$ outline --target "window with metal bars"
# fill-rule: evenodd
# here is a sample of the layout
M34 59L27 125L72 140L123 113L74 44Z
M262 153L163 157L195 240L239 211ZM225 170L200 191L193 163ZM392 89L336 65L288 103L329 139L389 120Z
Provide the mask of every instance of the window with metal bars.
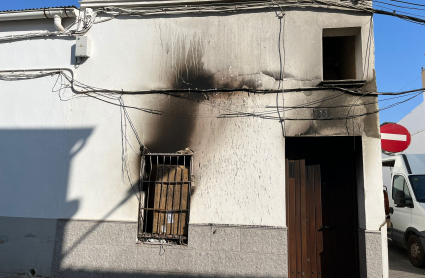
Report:
M168 241L174 241L181 244L187 243L190 203L190 196L192 181L192 175L193 155L183 154L146 154L142 156L141 167L140 192L139 217L139 225L138 236L140 240L153 239L164 239Z

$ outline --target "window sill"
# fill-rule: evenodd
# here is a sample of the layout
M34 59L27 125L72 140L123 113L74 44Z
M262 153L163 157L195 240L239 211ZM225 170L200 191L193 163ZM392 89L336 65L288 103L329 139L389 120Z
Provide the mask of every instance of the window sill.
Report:
M319 83L318 86L323 87L331 87L350 88L359 88L365 85L366 81L367 80L350 79L346 79L348 80L325 80Z

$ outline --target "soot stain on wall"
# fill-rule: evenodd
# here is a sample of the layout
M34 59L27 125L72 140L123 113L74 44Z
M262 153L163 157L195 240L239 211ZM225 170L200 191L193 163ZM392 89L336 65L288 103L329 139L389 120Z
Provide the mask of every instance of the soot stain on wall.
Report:
M174 45L174 51L175 55L172 62L174 75L171 83L173 89L209 89L214 88L214 77L212 73L204 68L204 62L202 61L205 51L202 41L198 38L194 37L188 41L183 37L179 37Z
M374 69L373 71L373 75L372 79L366 82L364 86L360 89L361 91L366 93L369 92L375 92L377 91L376 78L376 73Z
M179 36L173 44L172 51L167 50L169 47L167 44L166 54L174 53L171 56L172 73L171 80L171 89L223 89L244 88L257 89L262 87L262 81L265 77L277 79L280 78L275 74L281 74L276 72L266 71L267 75L261 72L246 74L239 74L238 69L232 68L232 66L224 66L225 69L214 72L206 68L203 60L206 50L202 39L195 36L189 39L184 36Z
M256 80L255 76L251 76L247 77L243 76L241 77L225 79L223 82L218 82L217 88L222 89L229 89L238 88L257 89L261 88L262 84L261 80Z
M150 135L145 142L150 152L155 153L173 153L191 146L192 138L198 117L199 105L204 102L209 102L212 106L218 100L225 101L231 100L231 93L227 92L210 93L196 92L176 92L167 97L163 96L157 103L157 110L163 111L163 115L156 119L152 118L155 122L154 135ZM201 39L195 36L188 38L184 36L180 36L171 45L168 58L171 59L172 71L173 73L170 80L171 88L176 90L185 89L198 89L198 90L222 88L256 88L261 87L261 80L257 77L262 74L251 74L238 76L237 70L223 70L217 73L213 73L205 67L203 60L205 53L205 48Z
M376 102L376 97L372 96L367 97L355 96L346 94L333 98L327 99L333 95L338 96L335 94L331 94L331 91L318 91L310 95L305 93L304 96L308 98L304 102L312 102L316 98L309 100L310 96L314 94L321 94L318 98L323 100L313 105L316 108L312 108L306 113L296 114L291 118L314 118L313 110L326 107L328 120L311 120L303 132L296 132L300 134L292 134L290 130L299 130L294 127L301 124L306 121L299 121L295 120L286 122L287 131L286 136L359 136L363 135L374 138L379 138L379 120L376 112L378 108L377 104L363 105ZM336 118L334 121L328 119ZM358 115L359 117L350 118ZM362 114L370 114L364 116ZM303 99L297 96L298 99Z
M378 103L374 105L367 105L365 106L366 110L366 113L371 113L371 114L362 118L364 128L364 132L367 137L376 138L380 138L379 116L377 112L379 109ZM374 96L369 96L371 97L365 97L364 99L364 103L377 102L378 98Z
M161 96L165 99L158 101L159 105L157 109L165 113L157 119L151 118L156 122L154 130L155 134L148 137L146 145L151 153L173 153L191 146L191 140L195 127L199 102L208 100L208 94L196 92L188 92L178 93L176 92L169 96ZM202 59L205 52L201 39L194 37L188 40L185 36L180 36L172 45L172 49L169 50L173 74L170 81L172 89L178 90L183 89L210 89L214 88L214 77L212 73L204 68L204 63Z
M147 121L150 122L149 134L146 136L145 143L146 146L151 153L174 153L191 146L191 139L195 127L198 102L187 99L178 98L171 96L161 96L164 98L159 102L158 109L164 113L160 116L154 115L147 117Z

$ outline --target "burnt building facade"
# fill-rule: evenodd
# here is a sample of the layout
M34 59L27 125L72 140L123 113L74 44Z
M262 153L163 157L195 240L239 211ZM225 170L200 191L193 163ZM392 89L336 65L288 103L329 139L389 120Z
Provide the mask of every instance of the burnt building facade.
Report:
M48 277L131 277L388 277L382 189L380 141L377 99L374 62L373 16L360 8L370 6L371 2L327 1L161 1L83 0L79 9L74 7L2 12L0 30L1 84L3 97L0 127L1 185L6 193L0 196L0 254L8 263L0 267L0 272L27 272Z

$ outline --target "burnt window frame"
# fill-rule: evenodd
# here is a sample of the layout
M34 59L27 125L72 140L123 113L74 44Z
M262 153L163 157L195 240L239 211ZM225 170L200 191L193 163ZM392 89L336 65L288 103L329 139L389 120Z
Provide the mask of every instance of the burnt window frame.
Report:
M363 53L362 34L363 26L353 26L351 27L323 28L322 31L321 54L322 63L321 68L322 66L322 82L319 84L322 86L329 86L350 87L356 87L363 86L365 83L364 77L365 73L364 64L367 61L363 61ZM352 37L354 42L353 48L354 64L353 62L354 70L354 78L337 79L329 78L325 78L325 59L324 55L325 51L324 38L347 38Z
M141 160L139 190L138 232L138 240L143 241L149 241L150 239L165 240L166 242L185 245L188 241L188 233L190 217L190 206L193 178L193 154L169 153L149 153L141 155ZM176 166L175 176L174 180L170 180L170 170L168 173L167 180L164 180L165 168L171 169ZM180 185L180 192L178 193L180 197L179 208L174 208L175 193ZM159 208L155 208L156 196L152 189L157 190L157 185L160 185L160 195L158 203ZM160 178L155 176L159 173L157 166L153 180L153 165L162 165L161 173L164 175ZM163 225L167 227L170 212L172 214L171 231L164 230ZM173 187L172 191L171 208L167 208L170 185ZM183 198L185 194L181 194L186 190L184 187L187 183L186 207L182 209ZM181 181L176 180L178 168L182 166ZM156 232L154 227L156 211L158 214ZM165 209L160 208L164 197L165 199ZM161 221L160 213L164 213L163 216L164 223L160 223ZM185 169L187 169L187 180L185 180ZM166 196L162 196L164 185ZM174 233L175 225L177 225L177 233ZM176 218L178 223L174 224ZM152 195L154 199L152 203ZM182 218L184 218L184 224Z

